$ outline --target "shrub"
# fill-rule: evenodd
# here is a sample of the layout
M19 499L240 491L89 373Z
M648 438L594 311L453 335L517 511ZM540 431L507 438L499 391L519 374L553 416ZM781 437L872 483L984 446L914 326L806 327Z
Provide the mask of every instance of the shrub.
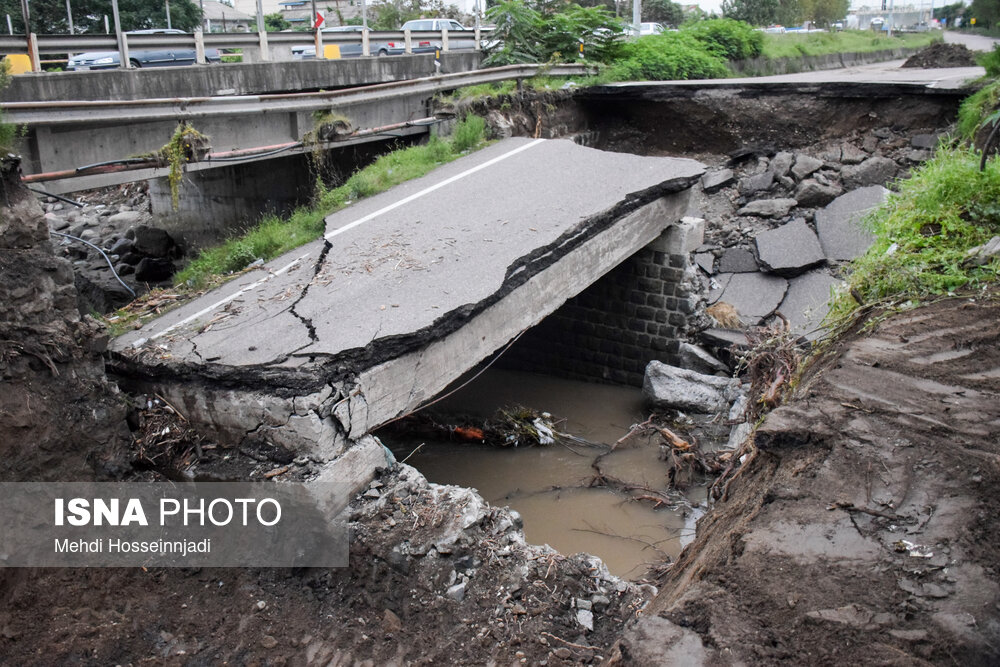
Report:
M727 77L730 73L723 59L707 51L700 41L682 32L645 36L623 45L621 57L609 70L608 75L612 80L667 80L721 78Z
M704 44L713 54L728 60L742 60L756 57L760 55L763 49L764 41L764 33L755 30L745 22L725 18L705 20L694 24L683 31Z
M987 76L994 78L1000 75L1000 44L994 44L993 50L979 55L977 59L979 65L985 68Z
M960 137L969 141L973 140L978 129L985 119L1000 103L1000 81L994 81L974 94L968 97L963 101L959 111L957 127L957 132Z
M474 115L467 115L455 128L452 138L452 151L455 153L461 153L475 148L484 140L486 124L482 117Z

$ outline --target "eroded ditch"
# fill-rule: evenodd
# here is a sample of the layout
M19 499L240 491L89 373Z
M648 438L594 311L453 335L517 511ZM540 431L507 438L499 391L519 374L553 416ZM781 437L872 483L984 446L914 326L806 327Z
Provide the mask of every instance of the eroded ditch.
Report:
M652 593L617 580L586 556L569 557L524 543L516 516L484 505L468 490L430 486L415 472L404 467L381 475L354 505L356 536L350 572L213 572L97 573L84 579L71 571L40 572L7 581L8 614L3 618L5 648L28 663L43 644L57 657L85 652L99 661L117 660L119 655L156 654L166 658L197 655L204 659L339 660L368 657L379 662L423 659L474 663L494 659L565 664L607 658L621 628ZM789 137L761 130L761 115L778 122L775 106L758 106L755 118L742 118L747 135L734 134L730 119L715 118L729 127L727 141L741 147L735 157L715 153L729 143L690 148L716 172L733 168L732 181L695 197L694 212L706 220L706 242L690 260L701 294L701 309L694 314L714 336L691 339L728 363L718 325L704 313L715 291L726 290L719 276L768 274L753 251L755 237L799 216L812 229L821 199L855 186L870 187L900 175L929 155L933 137L947 127L950 102L928 98L926 109L914 100L905 104L916 112L885 125L884 110L864 111L865 99L850 100L854 121L830 125L825 119L845 111L837 105L814 116L816 143L801 131ZM632 118L568 101L545 111L563 119L552 124L533 118L507 121L558 134L580 129L588 142L606 148L675 154L676 140L655 125L655 106ZM288 459L280 447L225 453L210 449L201 469L252 478L287 466L290 477L308 477L313 463ZM645 414L637 389L621 391L622 411L610 420L593 413L571 388L546 386L540 398L517 401L569 419L544 396L558 390L596 421L582 429L581 438L611 439ZM786 199L811 178L820 194L815 207L791 206L779 215L737 214L748 202ZM648 457L623 463L621 477L634 474L647 485L662 474ZM505 459L496 477L514 475L525 452L493 451L485 456ZM789 285L767 312L740 313L742 326L767 321L787 294ZM698 134L710 137L713 110L702 105L702 129L684 129L685 143ZM527 451L535 479L550 479L542 466L550 450ZM787 172L764 179L784 148L795 148ZM62 588L81 601L75 610L40 592ZM822 163L802 178L792 172L799 153ZM130 590L127 604L107 600L105 590ZM473 398L454 401L451 412L473 412ZM129 470L129 457L119 457L104 469ZM791 105L796 124L809 124L801 106ZM678 525L660 510L651 516L672 529ZM755 107L750 97L733 106L745 114ZM258 596L269 601L265 614L250 605ZM556 456L550 466L563 474L570 465ZM543 506L538 512L544 521L562 522ZM579 512L588 513L592 500L581 493ZM447 521L447 514L470 517L468 525ZM818 269L835 278L837 261ZM462 475L450 481L472 484L475 478ZM482 390L475 399L500 403ZM879 169L860 167L877 156ZM510 491L501 488L490 494L499 500ZM468 466L477 471L485 466L478 458ZM524 340L528 353L540 341ZM604 115L612 120L602 125L593 118ZM607 406L608 397L588 399ZM848 168L854 180L848 184L843 177ZM780 279L796 279L790 268ZM31 628L52 629L45 637ZM523 383L512 383L523 398ZM571 355L563 369L575 366ZM246 593L246 611L238 606ZM177 605L161 604L175 597Z

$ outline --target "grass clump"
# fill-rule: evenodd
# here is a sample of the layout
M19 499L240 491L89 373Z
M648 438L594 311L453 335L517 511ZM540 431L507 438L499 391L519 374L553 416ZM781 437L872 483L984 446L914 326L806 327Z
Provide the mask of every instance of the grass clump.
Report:
M935 157L923 165L907 180L900 182L900 190L866 220L877 239L866 254L851 264L846 277L849 290L834 299L830 313L831 323L849 317L859 306L858 300L867 305L890 302L918 301L964 288L974 288L997 279L1000 272L1000 259L979 267L965 262L968 251L1000 233L1000 159L988 160L985 170L979 171L980 155L973 148L940 148Z
M0 153L6 154L14 151L14 146L19 134L16 125L3 122L2 110L0 113ZM5 58L0 58L0 90L6 87L10 80L10 62Z
M686 32L671 32L663 34L644 36L623 45L621 57L599 78L605 81L704 79L709 78L725 78L731 75L724 58L709 51L701 41Z
M1000 81L994 81L964 100L959 110L956 132L959 137L967 141L973 141L977 131L986 119L1000 103Z
M684 32L701 42L713 54L727 60L740 60L757 57L762 53L764 41L764 33L754 30L749 24L732 19L724 18L701 21L684 28Z
M485 141L485 122L478 116L470 115L457 124L451 138L442 139L434 135L426 144L408 147L382 156L369 166L356 172L339 187L329 188L318 182L313 204L299 208L287 217L268 216L243 234L216 246L202 250L176 277L176 283L199 290L222 276L242 270L257 260L269 260L320 237L325 229L325 217L354 201L379 193L408 180L422 176L441 164L452 161L464 153L483 145Z
M837 32L815 33L807 33L763 34L763 42L762 55L770 59L825 55L836 53L863 53L904 47L919 48L940 40L941 36L928 33L896 34L892 37L869 31L850 30Z
M978 54L976 58L978 64L986 69L986 76L992 78L1000 77L1000 44L994 44L992 51Z

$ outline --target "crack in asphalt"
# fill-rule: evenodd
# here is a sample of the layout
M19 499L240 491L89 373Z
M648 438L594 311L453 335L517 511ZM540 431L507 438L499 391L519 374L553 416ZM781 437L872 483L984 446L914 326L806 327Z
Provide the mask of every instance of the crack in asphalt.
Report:
M314 272L307 283L306 283L297 299L290 305L289 312L303 323L307 330L311 343L315 343L319 340L315 327L311 319L304 316L297 312L296 308L301 301L306 297L315 279L321 270L328 254L332 248L331 242L324 238L324 244L315 264Z

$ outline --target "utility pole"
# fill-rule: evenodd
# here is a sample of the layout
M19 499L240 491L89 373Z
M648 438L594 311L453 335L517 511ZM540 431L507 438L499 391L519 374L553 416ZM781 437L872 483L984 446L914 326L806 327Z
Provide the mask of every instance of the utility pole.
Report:
M633 15L632 19L633 25L633 33L637 38L640 34L641 24L641 0L633 0Z
M121 28L118 0L111 0L112 4L114 25L120 58L120 68L127 70L130 66L127 43L126 39L122 33Z
M66 8L67 12L69 32L71 36L75 34L75 32L72 12L71 5L71 0L66 0Z
M171 16L169 0L165 0L166 17L167 23L167 28L172 30Z

